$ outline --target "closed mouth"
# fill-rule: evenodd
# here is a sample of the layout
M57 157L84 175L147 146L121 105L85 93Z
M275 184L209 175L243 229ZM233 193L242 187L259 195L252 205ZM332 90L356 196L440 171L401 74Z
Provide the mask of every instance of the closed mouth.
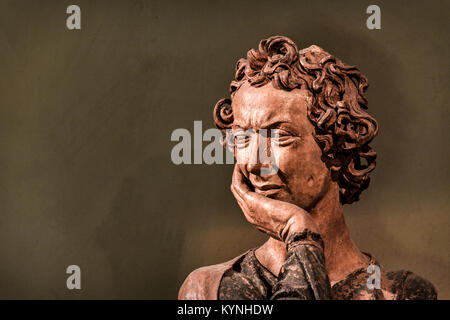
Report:
M259 194L267 197L271 197L275 195L281 191L282 190L281 187L276 187L278 188L272 188L265 190L260 189L256 188L255 187L255 192Z
M266 191L274 189L281 189L281 187L280 185L272 184L265 184L261 185L254 185L256 191L257 190Z
M256 184L254 185L255 189L255 192L262 195L267 197L271 197L275 195L281 191L283 187L277 184L267 183L265 183L260 185Z

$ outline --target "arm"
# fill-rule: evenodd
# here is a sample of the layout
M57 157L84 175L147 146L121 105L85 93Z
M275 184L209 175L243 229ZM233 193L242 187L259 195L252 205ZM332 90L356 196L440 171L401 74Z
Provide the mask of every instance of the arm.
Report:
M273 237L286 243L288 252L286 261L281 270L278 283L273 289L272 299L330 299L330 286L325 267L325 262L323 250L323 245L318 227L307 212L299 207L289 203L265 197L250 190L245 177L236 165L233 175L232 191L247 220L259 230L264 232Z
M323 250L323 242L318 234L305 229L303 232L292 234L287 241L287 245L288 253L284 264L281 269L278 282L272 290L272 300L282 300L293 299L312 300L331 299L329 278L326 271Z

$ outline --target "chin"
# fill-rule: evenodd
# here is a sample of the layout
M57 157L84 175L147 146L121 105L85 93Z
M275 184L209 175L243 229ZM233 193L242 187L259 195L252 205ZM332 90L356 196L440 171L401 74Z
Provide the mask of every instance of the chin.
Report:
M297 194L293 195L286 192L281 192L283 193L278 194L276 199L282 201L290 203L295 205L309 212L317 201L315 198L308 194Z
M291 194L284 190L280 190L280 192L267 196L270 198L281 201L286 202L293 204L295 204L295 202Z
M283 201L287 201L285 199L285 193L283 189L271 189L265 190L255 189L255 191L256 193L266 197L269 198Z

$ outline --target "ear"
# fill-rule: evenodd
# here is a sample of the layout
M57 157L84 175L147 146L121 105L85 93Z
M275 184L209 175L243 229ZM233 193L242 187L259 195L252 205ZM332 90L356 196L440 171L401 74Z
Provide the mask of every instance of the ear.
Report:
M234 139L232 131L232 126L234 118L232 109L231 104L231 99L223 98L217 102L214 108L213 114L214 120L216 126L222 133L222 138L221 143L223 147L233 153L234 153Z

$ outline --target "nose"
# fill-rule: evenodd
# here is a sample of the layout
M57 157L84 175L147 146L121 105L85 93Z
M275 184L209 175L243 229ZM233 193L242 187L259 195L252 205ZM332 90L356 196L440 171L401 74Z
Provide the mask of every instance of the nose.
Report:
M249 163L246 167L247 167L247 171L252 174L256 175L260 175L262 166L261 163L257 163L253 164Z
M259 132L251 142L250 152L251 152L249 159L246 165L247 171L255 175L260 175L270 171L272 167L271 150L270 141L264 133Z

